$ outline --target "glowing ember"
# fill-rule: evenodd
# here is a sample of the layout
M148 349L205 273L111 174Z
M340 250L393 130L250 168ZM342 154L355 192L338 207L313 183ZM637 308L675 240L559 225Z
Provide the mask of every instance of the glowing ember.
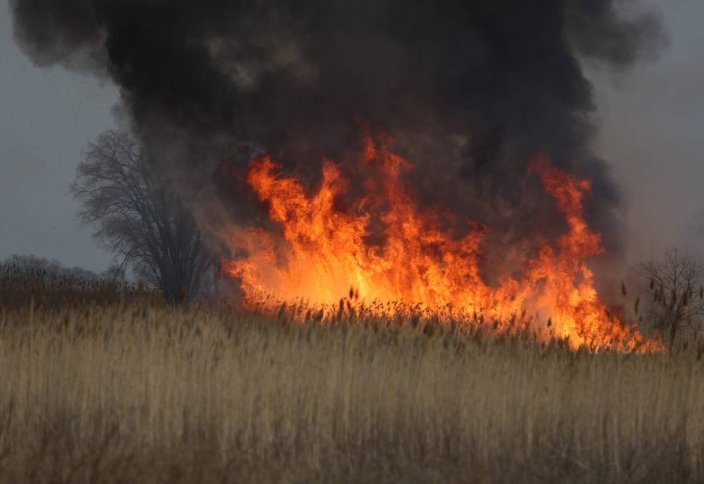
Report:
M578 180L539 157L529 168L540 177L547 192L553 197L569 228L553 245L546 244L528 264L522 281L503 276L496 287L484 283L479 268L480 245L487 229L472 221L468 235L456 239L441 229L440 214L420 209L401 180L402 171L412 169L412 163L390 151L387 143L367 139L362 167L371 174L365 184L365 195L343 210L337 204L348 188L339 168L332 161L324 160L321 186L310 196L298 179L279 176L275 162L267 155L250 162L248 182L261 200L269 204L269 218L281 226L281 233L258 229L235 229L231 236L232 247L246 254L242 258L225 262L227 273L241 280L243 290L250 298L269 294L281 301L292 303L304 301L314 306L334 305L353 288L365 302L375 301L380 311L396 307L395 303L441 314L463 315L476 321L478 317L505 330L528 313L540 315L534 321L535 330L545 337L565 338L572 348L631 350L654 350L662 348L659 341L647 340L632 326L625 325L609 313L594 288L593 275L584 260L602 251L600 235L590 230L583 216L583 200L590 190L589 180ZM371 223L381 226L382 238L370 243Z

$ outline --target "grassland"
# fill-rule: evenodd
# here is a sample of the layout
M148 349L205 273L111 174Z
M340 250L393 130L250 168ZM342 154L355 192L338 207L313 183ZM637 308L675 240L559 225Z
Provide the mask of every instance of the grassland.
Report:
M704 480L704 363L696 347L673 354L649 355L597 354L570 351L560 344L542 345L520 335L498 336L482 331L464 331L461 326L340 318L328 324L297 324L282 314L268 316L235 308L198 304L177 308L165 306L149 295L136 297L136 292L80 289L94 296L84 298L68 289L60 298L30 284L24 293L0 283L0 374L0 481L5 482L680 482Z

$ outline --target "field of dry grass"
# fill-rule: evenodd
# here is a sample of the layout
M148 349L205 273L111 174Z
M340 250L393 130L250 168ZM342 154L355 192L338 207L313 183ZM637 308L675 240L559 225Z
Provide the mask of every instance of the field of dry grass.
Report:
M173 309L148 300L106 304L26 306L0 309L0 479L4 482L417 482L604 482L702 481L704 475L704 366L696 349L672 355L633 355L573 353L558 345L542 346L520 337L500 337L448 328L401 327L378 321L302 325L253 313L200 306Z

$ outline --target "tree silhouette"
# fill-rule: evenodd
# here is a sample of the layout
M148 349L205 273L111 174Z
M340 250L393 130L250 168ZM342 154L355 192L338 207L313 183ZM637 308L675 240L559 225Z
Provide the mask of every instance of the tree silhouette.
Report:
M141 278L159 288L168 302L177 303L190 298L196 293L206 272L214 263L203 242L201 233L191 212L153 169L147 157L136 141L124 132L108 131L99 136L86 150L84 159L77 168L77 177L71 188L73 195L83 205L80 214L84 221L96 227L94 236L122 258L121 266L130 265Z

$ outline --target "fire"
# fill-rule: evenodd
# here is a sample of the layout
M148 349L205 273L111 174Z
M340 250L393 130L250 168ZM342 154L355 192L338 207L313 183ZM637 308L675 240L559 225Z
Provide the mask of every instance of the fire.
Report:
M231 243L244 257L225 262L226 272L240 280L246 296L271 295L280 301L291 303L305 302L315 306L334 306L346 293L357 293L363 301L376 302L379 312L403 306L440 314L461 315L469 320L489 321L498 328L506 330L529 312L539 316L538 332L545 338L555 337L567 340L572 348L630 350L658 350L661 346L658 341L645 339L633 326L624 324L600 301L586 259L602 251L600 234L591 231L584 217L583 203L590 190L590 180L577 180L541 156L531 164L530 171L538 175L567 221L568 230L552 244L545 244L529 262L521 281L504 275L494 287L485 283L480 270L480 252L482 241L488 229L480 223L470 221L467 236L454 237L442 229L441 213L419 208L411 192L402 181L402 173L412 169L412 163L389 150L390 141L367 138L361 164L368 176L364 186L364 194L344 208L340 203L350 188L339 167L332 160L323 160L322 181L318 189L310 194L298 179L280 176L277 164L267 155L251 160L247 180L260 199L268 204L270 218L282 232L257 228L232 230Z

